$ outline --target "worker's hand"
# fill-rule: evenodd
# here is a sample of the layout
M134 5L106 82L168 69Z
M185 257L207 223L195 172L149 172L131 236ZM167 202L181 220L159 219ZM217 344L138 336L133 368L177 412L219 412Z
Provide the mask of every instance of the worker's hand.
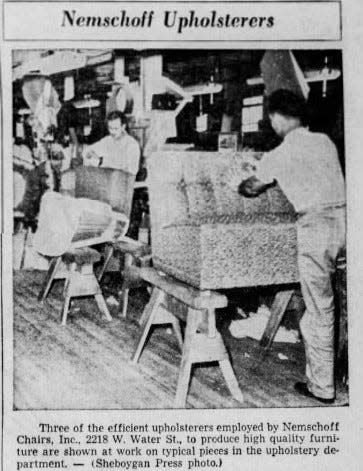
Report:
M99 159L99 157L95 151L93 150L87 150L85 154L85 158L88 159Z
M268 189L276 185L276 180L266 184L257 179L254 175L251 177L242 181L238 189L239 194L245 197L256 197Z
M247 179L250 175L254 173L254 170L250 162L243 161L245 162L240 162L236 165L233 165L227 172L225 178L227 184L232 191L238 192L239 184L240 186L241 181Z
M263 156L263 152L257 151L250 147L246 147L248 146L242 148L242 152L246 154L248 154L248 158L250 161L254 161L257 160L257 161L261 160L262 156Z

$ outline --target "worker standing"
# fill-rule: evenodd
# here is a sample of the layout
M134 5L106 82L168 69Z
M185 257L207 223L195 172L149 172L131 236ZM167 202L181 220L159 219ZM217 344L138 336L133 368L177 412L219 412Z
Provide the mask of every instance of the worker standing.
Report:
M256 175L245 180L239 185L239 192L245 196L256 196L277 182L296 210L298 217L297 224L298 264L301 287L306 309L300 323L306 354L306 382L295 383L295 390L302 395L313 398L325 404L333 404L335 397L334 372L334 297L331 277L335 269L335 263L339 252L345 245L346 225L345 196L345 185L336 147L327 135L319 133L312 133L305 127L306 119L306 105L304 99L287 90L278 90L269 97L268 110L272 128L283 140L279 146L264 155L258 166Z
M136 175L139 169L140 151L139 145L135 139L129 135L126 129L127 120L124 114L119 111L112 111L107 116L107 124L109 135L88 147L85 153L86 159L95 159L98 166L122 170L131 174Z

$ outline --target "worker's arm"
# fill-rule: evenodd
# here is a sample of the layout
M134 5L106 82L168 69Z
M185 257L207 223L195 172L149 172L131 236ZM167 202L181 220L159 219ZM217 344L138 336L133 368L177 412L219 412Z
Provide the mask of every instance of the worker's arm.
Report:
M87 163L96 166L100 166L102 163L103 159L107 156L105 140L107 138L102 138L102 139L88 146L83 152L83 156Z
M256 173L241 182L238 188L238 193L246 197L256 197L270 188L276 185L277 183L281 165L281 144L279 147L267 153L265 153L259 156L258 165L256 161Z
M256 197L265 191L269 188L276 185L276 180L274 180L270 183L264 183L259 180L256 176L252 176L247 179L242 181L238 188L238 193L246 197Z
M87 148L84 152L84 154L85 158L90 159L96 159L100 157L93 149L89 148Z

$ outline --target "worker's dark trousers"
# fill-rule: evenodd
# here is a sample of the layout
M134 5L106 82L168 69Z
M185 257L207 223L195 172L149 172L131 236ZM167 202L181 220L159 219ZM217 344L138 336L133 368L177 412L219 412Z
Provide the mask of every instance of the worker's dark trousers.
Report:
M308 388L314 395L324 398L333 398L335 394L334 381L334 303L333 288L331 279L333 274L338 253L345 244L345 207L333 208L328 208L310 211L300 216L298 220L298 261L302 293L306 307L306 311L301 319L300 326L305 345L306 363L306 373Z

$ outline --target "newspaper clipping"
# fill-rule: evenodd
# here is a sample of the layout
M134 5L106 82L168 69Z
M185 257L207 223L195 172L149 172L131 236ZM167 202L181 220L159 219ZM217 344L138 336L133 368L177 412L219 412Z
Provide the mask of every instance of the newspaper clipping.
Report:
M362 131L362 7L359 0L307 1L25 1L2 1L1 57L1 284L2 374L1 469L8 471L47 469L87 470L281 470L323 469L359 471L362 462L361 287L362 254L361 177L363 170L360 138Z

